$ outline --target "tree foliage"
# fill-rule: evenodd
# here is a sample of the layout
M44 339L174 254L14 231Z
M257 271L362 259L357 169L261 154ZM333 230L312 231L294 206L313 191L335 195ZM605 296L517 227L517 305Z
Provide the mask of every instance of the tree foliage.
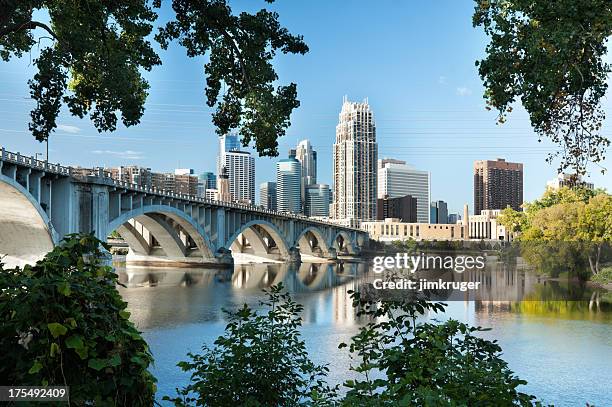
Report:
M444 311L445 305L426 301L373 303L362 299L359 293L353 293L354 305L358 306L358 315L370 316L374 321L361 328L348 347L359 363L353 370L364 379L350 380L344 384L350 388L342 404L348 406L396 406L419 405L425 406L456 405L482 406L489 405L504 406L519 405L523 406L530 405L535 397L520 392L517 387L527 383L513 374L501 357L501 347L494 341L488 341L476 335L484 329L474 327L452 320L442 324L426 323L417 324L416 319L427 312Z
M75 405L120 406L149 406L153 404L155 391L155 379L147 369L153 360L146 343L129 319L129 313L116 288L117 276L110 267L101 264L102 253L99 241L90 235L72 235L33 266L11 269L0 268L0 360L0 375L5 385L58 386L69 386L71 403Z
M148 39L158 18L154 10L162 6L161 0L87 1L71 2L52 0L21 1L7 0L0 3L0 57L6 61L42 47L35 63L38 71L29 82L32 97L37 104L31 113L30 131L40 141L47 140L57 126L56 120L63 105L67 106L72 114L81 118L88 114L98 131L115 131L119 117L125 126L139 124L150 86L142 74L162 62ZM212 119L220 136L237 129L245 146L253 141L260 155L278 156L277 138L283 136L290 123L290 114L299 104L296 84L274 86L278 78L271 61L278 52L303 54L309 51L301 36L293 35L279 23L277 13L262 9L253 14L245 12L235 15L226 0L172 0L173 17L157 31L155 38L165 50L174 39L184 47L189 57L205 56L206 100L209 107L217 107ZM49 23L33 18L47 13Z
M607 90L607 77L612 67L604 62L608 39L612 33L612 3L608 0L476 0L473 25L483 27L490 40L486 48L486 57L476 63L485 86L485 98L489 107L499 111L499 122L504 122L514 103L519 100L528 113L533 128L540 138L548 138L559 146L559 151L550 154L548 160L552 161L557 155L561 158L559 172L571 166L577 174L584 174L589 161L597 163L603 161L606 148L610 145L610 141L600 132L605 115L600 103Z
M573 188L563 187L557 190L548 189L541 198L525 205L525 212L519 212L509 208L502 211L499 222L518 235L517 240L521 243L522 255L542 271L555 275L564 270L579 272L587 263L594 275L600 271L600 261L607 257L612 243L612 197L603 190L591 190L583 188Z
M302 306L294 302L280 284L271 288L266 293L268 299L260 303L267 308L267 314L259 314L246 304L235 312L226 311L229 321L224 335L217 338L212 349L204 345L202 354L188 354L191 361L178 363L183 370L192 372L190 385L178 390L178 397L164 399L173 401L176 406L203 405L212 407L239 406L291 406L324 403L334 396L334 392L325 385L323 380L327 374L327 367L315 365L309 358L304 342L300 338L301 316Z
M296 36L280 25L277 13L263 9L254 14L243 12L235 16L226 0L197 1L193 0L173 0L171 4L177 16L158 31L156 38L165 49L171 40L176 40L186 49L188 57L211 55L204 68L207 79L206 95L208 107L218 106L212 118L219 135L223 135L234 129L239 129L244 146L254 139L257 151L262 155L277 156L277 138L285 134L285 130L290 124L289 118L292 111L299 106L296 84L274 87L274 83L278 78L271 62L277 52L305 54L308 49L301 36ZM270 3L275 0L265 0Z
M0 3L0 57L5 61L43 47L34 62L38 71L29 82L30 94L36 105L31 112L30 131L38 141L47 140L57 126L56 121L62 106L66 105L72 114L81 118L88 114L98 131L115 131L119 115L125 127L138 124L142 116L149 87L141 72L161 63L146 37L151 33L156 16L146 0L106 1L89 0L76 2L49 0L23 1L9 0ZM49 24L34 18L48 12Z

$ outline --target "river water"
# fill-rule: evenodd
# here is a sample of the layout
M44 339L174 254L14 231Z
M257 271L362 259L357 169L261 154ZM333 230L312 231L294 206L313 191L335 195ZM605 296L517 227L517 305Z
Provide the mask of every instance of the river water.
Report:
M169 268L117 267L121 282L127 286L118 288L128 304L132 319L148 341L155 359L154 373L158 380L158 397L175 394L174 389L187 383L189 376L176 367L177 361L186 360L186 352L198 352L203 344L211 345L217 336L222 335L225 325L223 308L233 309L247 302L257 309L263 288L282 282L293 295L294 299L304 305L302 333L312 359L318 364L328 364L330 369L328 380L331 384L340 383L354 375L349 370L351 360L347 349L337 349L339 342L349 342L363 322L355 317L348 291L356 288L360 282L373 277L370 265L363 263L323 264L303 263L299 268L284 264L259 264L237 265L231 270ZM529 383L522 390L558 406L584 406L587 402L599 406L612 406L612 310L604 300L609 293L596 297L591 289L583 287L569 287L559 282L542 279L527 271L507 271L505 267L489 266L483 287L477 296L449 301L446 313L422 316L423 320L452 318L474 325L492 328L481 336L498 340L503 350L503 357L517 375Z

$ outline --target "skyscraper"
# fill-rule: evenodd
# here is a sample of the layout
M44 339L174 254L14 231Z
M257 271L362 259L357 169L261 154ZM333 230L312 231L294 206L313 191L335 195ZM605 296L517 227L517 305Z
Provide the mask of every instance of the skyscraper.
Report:
M430 211L430 223L435 223L442 224L453 223L449 221L448 209L446 201L437 201L431 202Z
M515 163L507 162L499 157L496 161L488 160L474 161L474 214L479 215L483 209L504 209L508 206L516 210L521 210L521 206L523 202L523 163Z
M417 199L410 196L410 194L402 197L392 198L386 197L377 199L377 220L384 220L390 218L394 218L398 219L402 222L413 223L417 223Z
M426 223L430 223L430 172L418 170L411 166L407 165L405 161L384 158L378 161L378 197L383 199L386 195L390 198L397 198L409 195L417 200L417 222Z
M296 158L301 164L302 179L301 186L302 205L305 210L306 190L306 186L316 184L317 178L317 153L313 149L309 140L303 140L298 143L296 150Z
M260 203L265 209L277 211L277 186L276 182L265 182L260 185Z
M219 173L217 181L217 185L218 187L217 191L216 200L226 202L232 202L234 199L230 191L230 185L228 173L227 169L224 166Z
M333 149L333 186L334 190L331 216L335 219L349 221L358 221L375 219L376 215L377 181L377 153L376 130L374 116L366 98L362 103L350 102L345 95L336 130L336 139Z
M217 179L216 175L211 172L204 172L198 176L198 180L197 195L201 197L206 197L206 190L211 189L216 189Z
M227 135L219 138L219 154L217 160L217 170L220 175L222 170L225 166L229 182L229 191L234 201L238 201L246 203L255 203L255 161L249 152L240 150L240 143L237 135Z
M304 211L305 215L315 217L329 217L329 199L330 194L329 185L325 184L310 184L305 187L305 200Z
M289 158L281 160L277 162L277 180L276 184L277 188L277 207L278 211L284 212L301 213L301 164L295 157L295 150L290 150Z
M224 152L235 151L241 151L241 146L240 141L238 135L234 134L227 134L229 135L219 136L219 145L220 157ZM220 173L221 168L218 166L218 170Z

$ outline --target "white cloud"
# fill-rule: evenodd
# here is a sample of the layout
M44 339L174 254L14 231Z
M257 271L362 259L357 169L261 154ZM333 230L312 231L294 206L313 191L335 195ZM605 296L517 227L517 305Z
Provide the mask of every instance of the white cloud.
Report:
M446 76L440 76L438 79L438 83L441 85L445 85L447 84L447 80Z
M93 150L91 153L101 155L108 155L118 157L124 159L139 160L144 158L143 152L128 150L124 151L102 150Z
M57 127L58 130L73 134L79 133L81 129L78 127L70 125L60 124Z
M462 96L468 96L472 94L472 90L466 87L459 87L456 89L457 95Z

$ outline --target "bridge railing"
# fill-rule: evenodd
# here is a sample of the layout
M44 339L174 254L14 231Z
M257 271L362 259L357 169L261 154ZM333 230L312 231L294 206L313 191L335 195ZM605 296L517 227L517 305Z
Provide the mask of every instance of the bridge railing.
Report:
M202 197L169 191L151 186L145 186L113 178L111 172L102 168L90 168L63 166L42 161L30 156L26 156L8 151L2 146L0 160L33 168L52 173L85 179L89 177L103 178L107 182L119 188L139 192L150 194L172 199L178 199L195 203L209 204L236 209L241 209L264 214L283 217L291 219L304 220L313 223L364 232L360 229L340 225L330 222L310 218L304 215L270 210L253 205L231 202L220 201Z
M15 153L8 151L3 147L1 149L0 161L8 162L26 166L44 171L62 175L71 176L71 167L68 167L57 164L50 163L46 161L39 160L31 156L26 156L19 153L20 152Z

